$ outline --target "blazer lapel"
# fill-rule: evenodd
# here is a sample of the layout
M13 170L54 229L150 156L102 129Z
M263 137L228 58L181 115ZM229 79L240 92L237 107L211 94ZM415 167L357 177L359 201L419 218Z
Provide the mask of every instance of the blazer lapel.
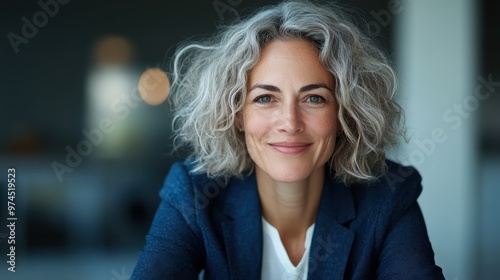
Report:
M229 219L222 223L222 230L228 259L230 275L232 279L260 279L261 272L262 252L262 226L260 204L256 185L255 174L243 180L232 179L225 202L224 212Z
M314 232L310 251L308 273L308 279L344 279L344 274L354 237L354 233L343 225L355 217L355 212L353 200L350 190L346 185L337 182L333 182L330 176L325 176L325 182L317 218L316 219Z
M341 183L333 182L330 176L325 175L325 181L311 246L310 251L308 273L308 279L343 279L354 236L353 232L343 225L356 217L354 204L350 188ZM262 224L259 197L256 184L255 173L243 180L233 179L230 184L223 211L228 219L221 224L228 260L231 279L260 279L262 263Z

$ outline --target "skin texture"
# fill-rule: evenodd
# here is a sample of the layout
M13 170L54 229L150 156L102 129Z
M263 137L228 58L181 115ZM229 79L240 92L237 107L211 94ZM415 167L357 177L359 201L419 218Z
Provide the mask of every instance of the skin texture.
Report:
M262 50L260 60L248 74L247 97L243 109L237 116L236 125L244 129L244 135L248 151L255 164L258 189L264 218L277 229L290 259L295 266L299 263L305 250L304 244L306 229L314 223L317 212L324 180L325 164L332 154L335 146L335 141L339 126L337 119L338 109L334 93L335 81L331 73L320 64L318 51L312 43L297 39L283 41L279 39L270 43Z

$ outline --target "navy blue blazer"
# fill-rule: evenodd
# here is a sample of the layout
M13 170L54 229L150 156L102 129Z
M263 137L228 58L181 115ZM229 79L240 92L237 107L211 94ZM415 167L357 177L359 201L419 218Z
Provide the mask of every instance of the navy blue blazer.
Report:
M444 279L441 269L434 263L434 254L429 241L423 217L416 200L421 192L421 177L415 169L387 161L389 171L375 183L346 185L333 180L327 171L314 231L309 259L308 279ZM162 200L146 239L146 243L131 279L197 279L199 272L205 270L204 279L260 279L262 256L262 227L260 203L254 173L244 179L231 178L226 184L223 180L210 179L205 175L189 174L192 167L189 163L176 163L172 167L160 192Z

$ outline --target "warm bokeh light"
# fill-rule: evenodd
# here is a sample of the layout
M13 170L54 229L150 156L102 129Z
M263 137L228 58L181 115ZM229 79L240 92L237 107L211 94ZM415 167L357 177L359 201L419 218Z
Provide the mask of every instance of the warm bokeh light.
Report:
M168 77L165 72L158 68L150 68L145 71L141 76L139 82L139 92L141 97L147 104L152 105L158 105L164 102L168 97L170 90L170 83Z
M98 41L94 49L93 54L93 59L95 64L101 66L116 66L128 64L132 58L132 49L130 44L128 40L122 37L116 36L109 36L103 38Z

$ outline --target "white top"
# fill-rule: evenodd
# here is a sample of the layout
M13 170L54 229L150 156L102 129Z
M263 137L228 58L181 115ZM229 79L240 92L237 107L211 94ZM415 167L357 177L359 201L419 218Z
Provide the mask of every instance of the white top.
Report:
M298 265L294 266L290 260L280 238L279 231L263 218L262 217L263 229L263 252L261 278L263 280L306 280L307 278L310 246L314 229L314 224L309 227L306 232L306 236L304 244L305 248L305 251Z

